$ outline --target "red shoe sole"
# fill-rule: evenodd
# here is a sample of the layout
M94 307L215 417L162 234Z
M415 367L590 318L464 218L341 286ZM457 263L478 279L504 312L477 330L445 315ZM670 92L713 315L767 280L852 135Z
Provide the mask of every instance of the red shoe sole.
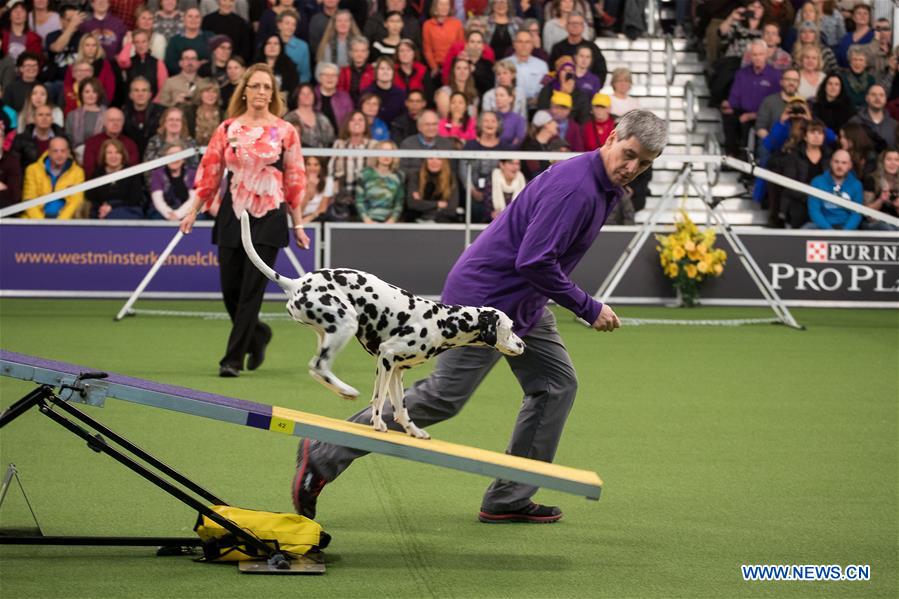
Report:
M562 518L562 514L551 516L531 516L520 514L489 514L485 512L479 512L479 520L484 523L498 524L507 523L524 523L547 524L557 522Z

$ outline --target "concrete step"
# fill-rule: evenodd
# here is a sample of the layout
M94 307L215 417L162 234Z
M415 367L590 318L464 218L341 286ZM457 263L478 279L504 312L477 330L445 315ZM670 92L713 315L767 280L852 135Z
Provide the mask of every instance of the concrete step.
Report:
M655 164L653 170L652 184L656 183L663 184L665 188L676 179L680 169L657 169ZM730 172L719 172L718 184L735 184L739 182L740 173ZM705 170L698 167L692 172L692 176L695 182L700 185L705 185L708 180Z
M595 39L595 44L605 52L607 50L632 50L646 52L649 50L651 42L654 53L656 50L663 51L665 48L665 39L655 39L651 40L646 38L635 40L631 40L607 37L600 37ZM686 52L687 41L675 39L672 40L675 51Z
M749 193L741 183L737 182L720 182L712 188L712 196L718 198L723 198L748 197ZM654 179L649 188L652 195L661 196L671 184L664 182L656 182ZM694 197L699 204L703 204L692 187L687 197ZM682 190L675 195L679 198L682 197Z
M616 68L623 67L628 68L634 73L654 73L661 74L665 73L665 66L661 60L650 63L645 59L634 61L615 60L610 57L606 56L606 62L609 73ZM704 65L698 61L695 62L691 61L686 63L680 62L676 65L676 73L698 77L704 77Z
M701 97L708 97L709 93L707 82L704 77L694 74L686 73L681 75L678 71L674 77L673 86L682 87L691 82L697 95ZM667 87L667 82L664 74L655 74L651 75L647 73L632 72L632 79L635 86ZM609 69L610 74L612 69Z
M707 107L702 107L696 116L698 121L720 123L721 119L720 111L716 109ZM673 101L668 116L669 121L678 122L683 122L685 118L684 110L678 106L678 102ZM646 107L646 109L663 118L665 118L664 104L663 106L657 108L653 107ZM641 102L644 98L640 98Z
M737 226L753 225L762 226L767 222L767 214L760 210L736 210L723 212L724 217L729 224ZM696 224L703 225L711 224L708 221L708 213L704 210L687 210L687 214ZM676 222L680 217L680 210L665 210L660 213L658 222L665 224L670 224ZM649 219L651 213L651 209L645 209L636 213L635 220L637 224L641 224L645 222Z
M664 109L668 101L669 108L684 111L685 102L683 98L671 98L655 96L640 96L641 107L648 109ZM711 107L704 106L705 102L700 100L700 110L704 107L709 109L709 111L720 115L720 111ZM604 89L603 93L612 91Z
M651 84L653 85L637 84L635 77L635 83L630 92L631 95L637 97L664 97L669 94L672 98L684 98L684 85L676 85L668 86L664 84ZM707 87L703 82L702 84L694 83L694 90L699 96L707 97L709 92ZM611 87L607 86L601 90L605 93L611 93Z
M601 51L606 61L620 62L624 62L636 64L645 64L647 63L658 64L664 67L665 61L665 52L653 51L651 59L647 51L608 49L601 48ZM673 55L677 65L704 65L695 52L675 52Z
M709 133L717 135L720 130L720 122L707 121L697 123L696 128L696 133ZM673 120L669 120L669 133L684 133L686 130L686 123L682 120Z

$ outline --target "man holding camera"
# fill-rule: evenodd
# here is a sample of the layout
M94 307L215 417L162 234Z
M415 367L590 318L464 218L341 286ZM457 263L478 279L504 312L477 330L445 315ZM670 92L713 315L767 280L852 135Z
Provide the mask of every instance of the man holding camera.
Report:
M800 82L800 75L797 69L788 69L782 72L780 80L780 93L774 93L766 97L762 102L759 108L755 123L756 138L761 141L767 137L776 119L780 117L788 103L797 93Z

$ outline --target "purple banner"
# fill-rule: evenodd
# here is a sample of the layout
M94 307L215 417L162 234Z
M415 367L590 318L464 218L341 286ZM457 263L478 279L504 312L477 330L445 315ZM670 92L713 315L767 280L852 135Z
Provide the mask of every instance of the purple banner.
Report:
M112 296L128 295L136 288L177 232L174 226L153 226L129 224L78 224L13 221L6 219L0 226L0 291L5 294L25 295L29 292L51 294L71 292L75 295L102 295L107 292ZM220 290L216 247L211 242L211 223L199 224L192 233L183 237L146 289L146 293L185 294L218 294ZM315 270L317 263L317 228L311 226L305 230L312 241L312 247L305 251L294 244L291 248L305 271ZM275 269L289 278L297 275L285 252L281 250ZM268 291L275 294L282 293L276 285L270 284Z

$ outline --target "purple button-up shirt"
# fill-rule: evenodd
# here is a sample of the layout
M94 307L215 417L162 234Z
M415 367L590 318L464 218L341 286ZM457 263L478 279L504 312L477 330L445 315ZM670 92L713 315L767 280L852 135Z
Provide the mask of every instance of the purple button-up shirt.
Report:
M769 95L780 92L780 80L782 72L767 64L760 73L756 73L751 65L738 70L735 76L728 99L728 103L736 112L757 112L763 100Z
M621 198L624 191L609 180L598 150L553 165L529 183L519 195L459 258L447 277L442 297L444 303L492 307L502 310L514 320L516 334L526 335L538 322L549 298L592 324L603 306L568 277L591 246L610 212Z

